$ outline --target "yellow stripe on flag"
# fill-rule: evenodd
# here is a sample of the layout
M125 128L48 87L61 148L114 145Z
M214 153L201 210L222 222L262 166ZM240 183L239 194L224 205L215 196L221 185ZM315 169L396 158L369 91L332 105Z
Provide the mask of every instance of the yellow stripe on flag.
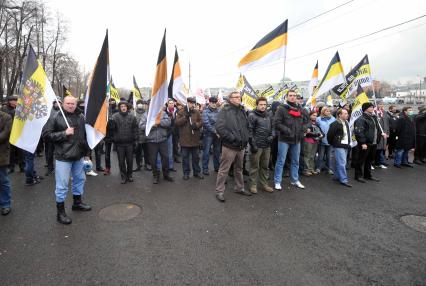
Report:
M240 67L249 63L256 61L275 50L282 48L284 49L287 44L287 33L284 33L284 34L277 37L273 39L273 40L258 48L250 51L244 58L242 58L238 66Z

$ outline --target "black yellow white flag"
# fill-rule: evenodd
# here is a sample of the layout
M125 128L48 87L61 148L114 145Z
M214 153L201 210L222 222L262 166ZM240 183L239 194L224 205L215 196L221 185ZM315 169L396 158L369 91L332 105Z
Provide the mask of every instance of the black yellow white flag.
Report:
M288 20L286 20L272 31L264 37L250 50L248 54L241 59L239 63L240 72L243 73L246 71L255 67L261 66L282 58L286 59L285 58L286 54L287 38L287 32Z
M34 153L38 145L42 130L48 119L55 99L55 95L45 72L40 62L37 60L36 55L31 45L29 45L27 59L21 83L21 94L18 95L18 99L10 137L9 139L10 143L18 147L31 153Z

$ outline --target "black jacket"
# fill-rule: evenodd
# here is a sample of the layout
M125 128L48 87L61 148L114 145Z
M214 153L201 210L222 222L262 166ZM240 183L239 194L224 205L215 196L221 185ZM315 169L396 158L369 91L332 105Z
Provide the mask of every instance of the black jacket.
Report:
M343 143L342 144L343 135L344 137L344 132L342 123L338 120L337 120L332 123L331 124L327 134L327 140L332 147L337 148L349 148L351 139L349 125L347 121L344 122L345 126L346 124L346 129L348 133L347 136L347 142Z
M396 131L396 122L398 118L392 113L388 111L387 112L389 123L389 129L390 133L395 133Z
M216 131L219 135L222 141L222 143L225 147L236 150L241 150L245 148L248 142L249 138L248 121L247 116L243 107L241 106L235 106L231 104L226 104L219 113L217 119L215 127L216 127Z
M397 141L396 139L395 149L399 150L403 149L404 150L409 150L415 148L416 131L415 126L415 125L412 119L407 116L403 114L401 114L397 121L397 126L396 131Z
M274 121L274 126L277 132L279 132L279 140L291 144L295 144L300 142L304 138L304 134L307 128L307 121L303 108L297 105L292 106L286 103L280 105L277 110L275 114Z
M116 112L109 121L110 128L109 128L112 133L112 141L116 144L128 144L132 145L137 141L138 137L138 126L136 117L132 113L128 112L124 113Z
M44 139L54 143L55 150L54 153L56 160L68 162L77 161L87 154L90 150L87 144L85 128L85 121L84 117L78 109L73 113L69 113L64 110L64 113L71 128L74 127L74 135L67 136L65 131L67 126L61 112L58 112L51 117L43 128L42 134Z
M426 137L426 112L423 112L416 115L415 120L416 130L416 134L417 136Z
M376 117L363 113L359 118L355 120L354 127L354 133L358 144L373 144L374 140L375 128L377 137L376 140L376 144L378 143L381 137L380 126L379 128L378 122Z
M272 134L272 121L270 115L268 111L261 112L257 110L251 111L248 117L249 127L250 140L251 139L250 145L258 148L265 148L269 147L273 139Z

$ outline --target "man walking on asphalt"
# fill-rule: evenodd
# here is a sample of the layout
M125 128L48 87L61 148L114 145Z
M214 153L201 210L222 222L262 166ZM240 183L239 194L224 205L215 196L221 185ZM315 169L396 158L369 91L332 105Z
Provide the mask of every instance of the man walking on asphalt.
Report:
M229 104L225 105L218 115L216 125L216 131L222 141L222 153L220 165L216 181L216 198L221 202L225 202L224 194L225 188L225 184L231 164L234 163L234 168L235 192L242 195L251 196L250 192L244 190L243 168L244 150L249 140L248 121L244 108L241 104L241 96L239 92L232 92L229 96Z
M73 195L73 201L72 210L79 211L90 211L92 207L82 202L82 196L84 192L85 176L83 168L84 161L83 157L87 155L90 150L87 144L85 128L85 120L83 114L77 109L77 99L71 96L64 97L63 109L66 119L70 127L68 127L62 113L58 112L55 116L49 119L43 130L43 137L54 143L56 164L55 173L56 188L55 190L57 210L57 222L64 224L71 224L72 220L66 215L64 202L67 194L70 177L72 178L71 186Z
M176 117L175 124L179 129L180 138L179 139L181 147L182 159L183 177L184 181L189 179L190 167L189 158L191 155L192 161L192 166L193 176L199 179L203 179L204 177L201 173L201 169L199 163L199 153L198 155L201 134L201 130L202 124L201 116L199 111L195 109L196 100L195 97L187 97L187 106L179 111Z

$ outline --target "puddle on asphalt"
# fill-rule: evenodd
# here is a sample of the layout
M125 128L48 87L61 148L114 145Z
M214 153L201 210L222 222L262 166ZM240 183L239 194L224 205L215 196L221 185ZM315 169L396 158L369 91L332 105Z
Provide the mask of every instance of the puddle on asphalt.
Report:
M131 219L139 215L142 211L141 207L137 206L136 204L128 203L122 203L120 204L114 204L106 207L100 210L99 215L101 219L108 221L126 221Z

